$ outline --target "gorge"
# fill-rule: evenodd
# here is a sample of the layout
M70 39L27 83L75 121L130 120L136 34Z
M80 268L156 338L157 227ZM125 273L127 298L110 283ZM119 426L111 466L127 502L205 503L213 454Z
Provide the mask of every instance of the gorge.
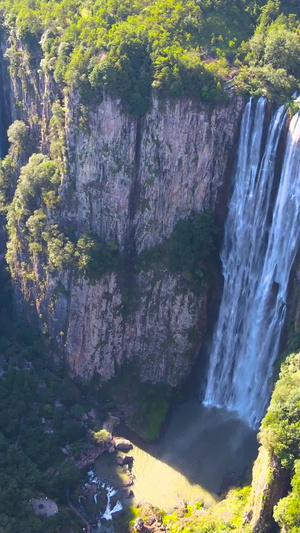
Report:
M136 496L115 523L116 533L134 532L133 516L148 520L153 512L164 530L200 533L223 532L251 533L296 532L300 524L298 504L300 392L300 296L299 281L300 125L298 100L289 96L300 86L300 59L299 10L296 2L207 0L183 2L153 0L101 0L94 2L13 0L0 6L1 145L0 150L1 267L0 330L0 463L11 468L21 504L14 497L7 471L0 482L0 531L12 533L22 528L25 533L77 533L82 527L70 512L88 489L77 464L110 412L119 416L138 437L133 450ZM28 504L29 497L48 497L57 498L61 511L57 521L37 520ZM153 506L145 517L138 501L145 496ZM97 464L99 479L109 458L103 453ZM249 470L257 450L256 434L259 428L259 452L250 481ZM173 512L177 498L196 500L185 504ZM112 453L110 459L114 470L117 463ZM19 476L12 465L21 465Z

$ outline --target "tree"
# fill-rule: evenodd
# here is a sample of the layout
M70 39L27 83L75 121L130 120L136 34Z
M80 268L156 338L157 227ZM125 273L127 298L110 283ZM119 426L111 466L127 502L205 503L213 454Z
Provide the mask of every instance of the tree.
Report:
M289 74L299 78L300 76L300 35L295 31L290 30L284 25L273 24L268 31L265 41L264 56L263 60L265 64L271 65L274 69L285 69Z
M11 149L13 153L21 154L23 152L27 152L30 148L31 144L28 126L21 120L17 120L11 124L8 129L7 133L9 142L11 143Z
M103 429L93 433L93 438L96 444L100 446L108 443L110 439L110 434L107 430Z
M288 531L291 533L298 533L300 528L300 460L295 461L295 472L291 483L292 487L292 490L287 497L281 499L274 509L274 518L276 522L278 522L283 531Z

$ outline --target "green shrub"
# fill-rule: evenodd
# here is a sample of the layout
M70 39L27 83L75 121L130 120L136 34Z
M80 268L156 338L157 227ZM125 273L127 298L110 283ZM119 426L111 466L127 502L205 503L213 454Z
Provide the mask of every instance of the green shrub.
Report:
M278 504L274 507L274 519L280 526L284 531L288 531L291 533L298 533L300 529L300 461L299 459L295 461L295 472L291 483L292 489L288 496L280 500Z
M160 90L163 94L178 97L186 96L195 99L199 99L207 103L212 102L216 103L221 97L225 98L219 81L223 78L210 68L209 70L206 65L194 51L189 52L185 52L179 47L175 45L164 50L163 55L157 57L154 62L155 74L153 87Z
M60 176L55 163L46 156L42 154L35 154L30 157L28 164L22 168L13 201L9 209L8 218L8 222L26 220L33 211L39 208L43 201L43 197L50 191L57 192L58 186L60 182Z
M59 102L55 102L52 106L52 116L50 120L50 154L51 158L56 164L61 171L65 170L64 166L65 146L66 139L65 138L65 111Z
M108 443L110 439L110 434L107 430L103 429L100 430L93 433L93 438L96 444L99 445L103 445Z
M78 239L76 254L78 258L78 264L80 269L84 270L88 277L93 278L99 278L103 275L114 270L117 271L120 265L120 254L118 244L112 241L102 243L92 232L88 232Z
M11 124L8 129L7 133L9 142L10 142L12 151L19 155L25 152L26 154L30 150L31 146L31 142L29 128L22 120L17 120Z
M290 470L293 469L295 461L300 458L300 358L300 353L296 353L288 356L281 369L279 379L276 383L275 387L267 413L262 422L261 429L259 437L262 444L279 458L283 466Z
M19 38L30 46L35 45L39 42L38 41L42 34L42 26L39 14L38 12L27 8L29 7L25 6L20 9L16 21L16 25L18 33Z
M42 233L42 237L47 244L47 255L48 265L51 269L58 270L62 270L67 268L71 268L76 266L75 250L75 244L69 240L64 233L60 231L57 225L49 225L47 230Z
M0 212L6 212L7 208L11 201L12 201L15 187L16 163L10 155L7 155L4 159L0 160Z

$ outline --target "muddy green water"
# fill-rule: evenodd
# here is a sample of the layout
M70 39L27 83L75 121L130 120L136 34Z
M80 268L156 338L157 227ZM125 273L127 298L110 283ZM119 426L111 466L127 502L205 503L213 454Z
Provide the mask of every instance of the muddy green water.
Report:
M129 454L134 456L133 472L135 479L132 488L135 496L131 504L136 504L143 501L151 503L169 513L180 500L185 500L191 503L200 499L209 507L217 498L224 478L227 474L233 472L242 476L250 468L257 454L257 446L256 435L249 427L232 413L213 408L208 409L196 403L187 402L178 406L173 412L165 426L162 437L155 443L146 444L133 433L126 429L122 431L117 428L115 432L130 439L134 445L133 449ZM97 461L95 468L97 474L103 479L109 481L116 486L120 486L126 475L121 467L116 466L116 456L104 454Z

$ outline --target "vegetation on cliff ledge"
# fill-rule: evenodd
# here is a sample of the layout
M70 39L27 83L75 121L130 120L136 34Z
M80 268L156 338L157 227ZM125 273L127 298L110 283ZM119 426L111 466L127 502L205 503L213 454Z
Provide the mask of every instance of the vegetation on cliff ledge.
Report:
M79 271L92 280L98 279L109 272L115 272L124 277L124 253L120 252L117 242L111 241L103 242L90 230L78 236L73 232L68 232L57 223L61 220L60 211L61 157L53 158L37 152L29 158L28 163L21 168L20 175L15 185L15 192L13 196L14 178L18 159L15 154L23 153L22 132L27 130L23 121L15 121L9 129L11 144L8 156L1 162L0 173L0 206L7 215L7 227L9 239L7 247L7 260L12 272L15 263L19 260L24 279L35 281L39 275L34 267L38 258L42 259L44 272L72 269ZM192 213L188 219L178 221L169 237L164 239L162 243L141 252L136 261L136 270L146 270L157 264L166 268L172 273L181 275L184 282L193 290L197 291L201 289L201 285L207 271L214 265L215 259L217 229L210 214L204 213Z
M145 270L153 268L154 265L159 265L165 267L172 273L182 275L185 281L192 290L200 290L202 282L209 271L213 270L215 265L215 253L217 249L217 244L216 239L218 230L211 215L207 213L192 213L188 219L178 221L169 237L165 238L162 243L150 248L143 250L138 257L137 266L138 270Z
M149 105L151 92L155 90L162 95L183 96L199 99L203 102L224 102L225 95L222 84L237 75L236 84L237 89L255 94L265 94L277 101L288 99L298 86L300 77L300 46L299 23L300 10L298 2L291 0L192 0L185 2L178 0L101 0L64 0L60 2L53 0L5 0L0 3L3 31L13 30L27 49L30 64L53 74L55 81L63 88L79 89L83 102L99 101L104 89L121 98L126 110L137 115L143 114ZM12 76L17 78L22 57L13 37L7 55Z

